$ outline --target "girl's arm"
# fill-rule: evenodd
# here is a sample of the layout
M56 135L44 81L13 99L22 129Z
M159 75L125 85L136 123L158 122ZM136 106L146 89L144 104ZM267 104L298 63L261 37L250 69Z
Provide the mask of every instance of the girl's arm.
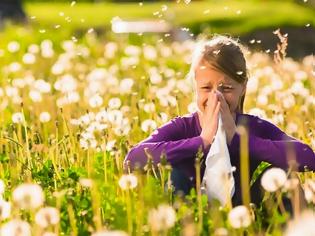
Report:
M146 139L141 142L131 149L127 155L124 162L126 168L126 162L129 161L132 168L137 164L142 168L146 165L147 161L147 157L144 150L146 147L152 155L153 161L155 165L160 162L160 157L163 152L165 152L167 161L171 164L179 162L187 158L194 158L198 152L199 148L202 148L203 153L205 154L209 148L205 149L202 138L199 136L187 138L185 136L185 126L183 118L178 117L172 120L156 130Z
M256 130L256 132L250 132L249 137L249 156L256 159L258 161L264 161L269 163L276 167L279 167L283 169L288 169L290 160L287 159L294 158L296 163L298 171L304 171L304 167L310 170L315 170L315 155L312 149L307 145L298 140L293 138L289 136L281 130L276 126L269 122L256 117L256 121L254 121L250 128ZM236 152L239 153L240 143L240 135L236 133L233 138L229 147L231 148L232 152Z

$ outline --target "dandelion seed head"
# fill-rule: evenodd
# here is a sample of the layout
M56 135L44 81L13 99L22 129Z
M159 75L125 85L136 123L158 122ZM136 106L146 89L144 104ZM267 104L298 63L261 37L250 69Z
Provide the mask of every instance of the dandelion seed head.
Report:
M152 229L155 231L160 231L164 229L169 229L173 227L176 221L176 213L174 209L170 206L165 204L160 204L157 209L151 209L149 212L148 221L151 228Z
M120 178L118 183L120 187L124 190L134 189L137 186L138 182L138 181L136 176L132 174L128 174L126 175L122 175L121 178Z
M18 113L14 113L12 116L12 119L13 123L21 124L25 121L23 113L19 112L16 112Z
M141 124L141 128L144 132L148 132L156 129L157 127L157 125L155 121L150 119L148 119L144 120Z
M55 225L59 223L60 219L59 212L59 210L53 207L46 207L39 209L35 216L35 220L36 224L43 228L46 228L51 225Z
M249 226L251 224L252 220L250 213L247 207L242 205L241 205L234 208L229 212L228 216L228 220L232 227L237 229L240 228L245 228Z
M50 121L51 120L51 116L49 112L41 112L39 118L40 122L42 123L46 123Z
M283 187L285 183L287 180L286 172L283 170L279 168L270 168L264 173L261 179L261 184L266 191L270 192L274 192Z
M44 200L44 194L42 188L37 184L28 183L24 183L20 185L13 191L13 201L22 209L35 209L39 207L43 204Z
M14 53L19 51L20 50L20 46L19 42L15 41L12 41L8 43L7 48L10 53Z
M14 219L4 224L1 229L1 235L20 236L31 236L31 228L29 224L25 221L20 220L16 219Z
M11 203L0 198L0 220L4 220L10 217L11 213Z
M297 217L292 220L288 223L287 227L284 233L285 236L308 235L315 235L315 226L314 228L315 216L314 211L306 210L305 210Z

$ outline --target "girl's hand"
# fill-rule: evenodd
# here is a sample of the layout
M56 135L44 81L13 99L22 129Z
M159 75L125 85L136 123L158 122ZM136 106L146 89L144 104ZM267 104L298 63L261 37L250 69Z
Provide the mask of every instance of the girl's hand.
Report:
M207 105L204 112L200 115L201 117L201 123L202 131L200 135L203 140L204 145L207 149L211 144L216 134L218 126L218 120L221 102L218 99L218 95L214 92L210 92L208 96Z
M218 98L221 103L220 111L222 120L223 126L226 132L227 142L230 146L233 137L236 131L236 125L233 116L225 99L223 95L220 91L216 91L217 95L218 93Z

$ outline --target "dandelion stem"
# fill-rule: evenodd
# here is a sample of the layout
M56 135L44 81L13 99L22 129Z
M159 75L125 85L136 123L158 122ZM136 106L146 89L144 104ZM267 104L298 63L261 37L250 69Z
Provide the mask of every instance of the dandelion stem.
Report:
M249 163L248 144L248 136L246 128L242 126L240 126L239 128L238 126L238 131L241 137L240 142L240 166L241 180L242 200L244 205L248 207L249 207L250 201L250 195L249 182L250 184L249 177Z

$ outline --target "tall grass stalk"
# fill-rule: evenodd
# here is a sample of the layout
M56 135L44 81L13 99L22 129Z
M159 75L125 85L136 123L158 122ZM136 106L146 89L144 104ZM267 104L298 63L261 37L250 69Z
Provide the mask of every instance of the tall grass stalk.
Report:
M250 200L250 190L249 165L249 157L248 142L249 142L248 138L248 134L246 128L243 126L238 126L237 131L240 135L240 166L241 180L241 184L242 198L243 204L249 208Z

